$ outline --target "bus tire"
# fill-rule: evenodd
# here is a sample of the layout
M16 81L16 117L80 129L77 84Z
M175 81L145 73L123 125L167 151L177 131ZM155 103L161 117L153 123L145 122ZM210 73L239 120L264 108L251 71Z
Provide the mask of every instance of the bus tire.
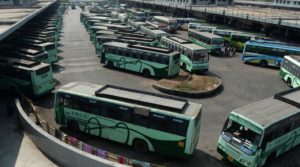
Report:
M186 68L186 64L184 63L183 62L182 67L184 70L188 70Z
M148 69L144 69L143 72L142 72L145 77L150 77L150 71Z
M114 66L113 62L109 61L108 60L107 67L111 69L115 67Z
M138 139L134 139L133 144L133 146L136 151L140 153L147 153L149 151L148 146L148 145L144 140Z
M67 128L73 132L74 133L78 133L80 131L79 126L77 122L73 120L69 121L68 120L67 127Z
M265 68L268 67L268 64L266 60L261 60L260 62L260 66Z
M292 87L292 83L291 78L288 78L287 81L288 86L291 87Z

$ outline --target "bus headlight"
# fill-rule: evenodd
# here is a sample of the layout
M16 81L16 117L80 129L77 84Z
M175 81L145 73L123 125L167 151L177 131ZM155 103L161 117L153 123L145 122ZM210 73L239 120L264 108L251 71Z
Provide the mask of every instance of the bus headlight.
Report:
M185 145L185 143L181 141L179 143L178 141L178 146L183 148Z
M251 165L249 164L251 163L243 159L240 160L240 161L243 165L247 166Z

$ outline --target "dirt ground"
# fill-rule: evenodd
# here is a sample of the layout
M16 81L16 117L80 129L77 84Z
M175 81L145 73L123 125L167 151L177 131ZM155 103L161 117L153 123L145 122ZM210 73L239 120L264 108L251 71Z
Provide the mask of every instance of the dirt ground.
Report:
M158 84L162 85L162 86L183 91L191 91L189 92L198 91L205 91L213 89L218 85L220 81L218 78L209 76L205 76L190 74L183 71L181 71L179 75L177 77L170 79L163 79L159 81L158 80Z

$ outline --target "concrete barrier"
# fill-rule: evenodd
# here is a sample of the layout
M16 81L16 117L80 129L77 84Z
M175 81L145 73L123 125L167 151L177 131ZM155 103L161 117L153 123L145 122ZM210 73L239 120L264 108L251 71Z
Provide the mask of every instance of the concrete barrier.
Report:
M23 109L18 98L15 101L15 108L19 114L20 121L24 129L27 133L30 138L37 147L46 155L52 160L60 166L73 167L127 167L127 166L98 157L85 152L67 144L52 136L46 132L34 123L27 115Z
M164 93L170 94L172 95L185 97L192 98L202 98L212 96L222 88L222 82L219 78L219 83L214 89L210 90L200 91L195 91L191 92L178 90L176 89L172 89L161 85L156 83L152 84L152 87L155 89Z

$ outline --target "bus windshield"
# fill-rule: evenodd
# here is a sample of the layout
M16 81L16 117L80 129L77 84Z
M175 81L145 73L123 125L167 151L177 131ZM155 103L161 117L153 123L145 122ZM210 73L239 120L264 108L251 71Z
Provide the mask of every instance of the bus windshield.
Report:
M222 45L223 43L223 39L212 39L212 45Z
M244 152L249 155L253 155L255 154L261 138L261 135L238 123L230 119L228 119L225 124L223 130L222 135L224 140L225 140Z
M202 51L194 51L193 56L193 60L191 60L195 62L198 61L208 61L207 56L209 55L202 53L200 52Z

